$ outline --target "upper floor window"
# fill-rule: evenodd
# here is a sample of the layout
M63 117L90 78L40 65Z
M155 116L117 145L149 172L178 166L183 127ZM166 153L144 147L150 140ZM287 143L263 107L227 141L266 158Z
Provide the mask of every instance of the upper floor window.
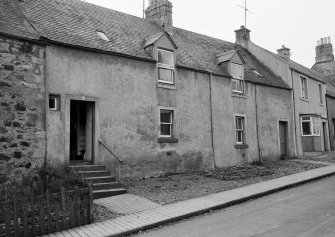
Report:
M308 100L308 89L307 78L302 76L300 76L301 92L301 98L307 100Z
M243 78L244 80L244 74L243 65L238 64L234 63L231 63L231 76L233 77L232 82L232 88L233 92L242 93L244 93L244 83Z
M158 81L161 82L170 84L174 84L174 53L171 51L164 50L162 49L158 49Z
M320 103L322 106L324 103L324 87L320 82L318 85L319 89L319 93Z

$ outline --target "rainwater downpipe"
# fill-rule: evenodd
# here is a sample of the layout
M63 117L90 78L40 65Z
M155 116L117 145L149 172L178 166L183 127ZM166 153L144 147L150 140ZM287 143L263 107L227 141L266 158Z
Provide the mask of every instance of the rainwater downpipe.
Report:
M261 155L260 147L259 132L258 115L258 111L257 94L257 84L255 84L255 107L256 117L255 115L256 121L256 126L257 142L258 148L259 162L262 163L263 163L263 161Z
M213 120L213 111L212 104L213 106L212 99L212 73L210 73L209 76L209 84L210 106L210 115L211 131L211 141L212 147L213 161L214 167L212 168L216 168L215 156L214 141L214 137Z
M297 133L296 117L296 113L295 96L294 84L293 77L293 69L291 69L291 79L292 87L293 93L292 91L293 97L293 116L294 114L293 119L295 135L294 138L295 136L295 154L297 158L298 154L298 150Z
M45 101L46 99L45 108L45 151L44 164L44 168L45 174L46 175L47 170L47 165L48 147L48 135L47 137L48 131L48 115L49 105L49 101L48 96L49 98L48 92L48 88L49 88L48 84L47 75L47 40L45 37L44 41L45 45L45 51L43 56L44 58L44 72L45 90ZM45 175L45 177L46 180L46 177Z

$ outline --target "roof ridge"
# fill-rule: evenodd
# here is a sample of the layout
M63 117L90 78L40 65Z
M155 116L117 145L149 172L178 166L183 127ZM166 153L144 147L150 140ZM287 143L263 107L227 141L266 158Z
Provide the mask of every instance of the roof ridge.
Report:
M190 33L197 34L197 35L213 39L221 41L221 43L228 43L232 45L236 44L228 41L226 41L222 39L216 38L217 37L207 35L200 33L189 30L188 30L181 28L177 27L173 27L173 29L185 31Z

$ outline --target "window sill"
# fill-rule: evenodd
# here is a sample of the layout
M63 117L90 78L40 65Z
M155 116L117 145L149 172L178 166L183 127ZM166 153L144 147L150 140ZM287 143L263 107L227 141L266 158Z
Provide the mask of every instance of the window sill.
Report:
M309 102L309 100L308 99L300 98L302 101Z
M178 143L178 138L168 137L162 137L158 138L158 143Z
M250 147L246 144L236 144L234 145L235 149L246 149Z
M158 88L162 88L167 89L176 90L177 89L175 85L174 84L170 84L161 82L158 82L157 85Z
M247 95L243 93L232 92L232 97L235 97L247 99Z

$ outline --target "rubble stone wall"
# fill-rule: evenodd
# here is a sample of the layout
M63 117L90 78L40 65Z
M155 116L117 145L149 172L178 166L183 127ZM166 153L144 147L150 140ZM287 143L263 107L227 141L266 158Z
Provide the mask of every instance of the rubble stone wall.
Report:
M0 35L0 184L14 181L20 183L29 175L34 168L43 164L45 149L45 68L45 46Z

